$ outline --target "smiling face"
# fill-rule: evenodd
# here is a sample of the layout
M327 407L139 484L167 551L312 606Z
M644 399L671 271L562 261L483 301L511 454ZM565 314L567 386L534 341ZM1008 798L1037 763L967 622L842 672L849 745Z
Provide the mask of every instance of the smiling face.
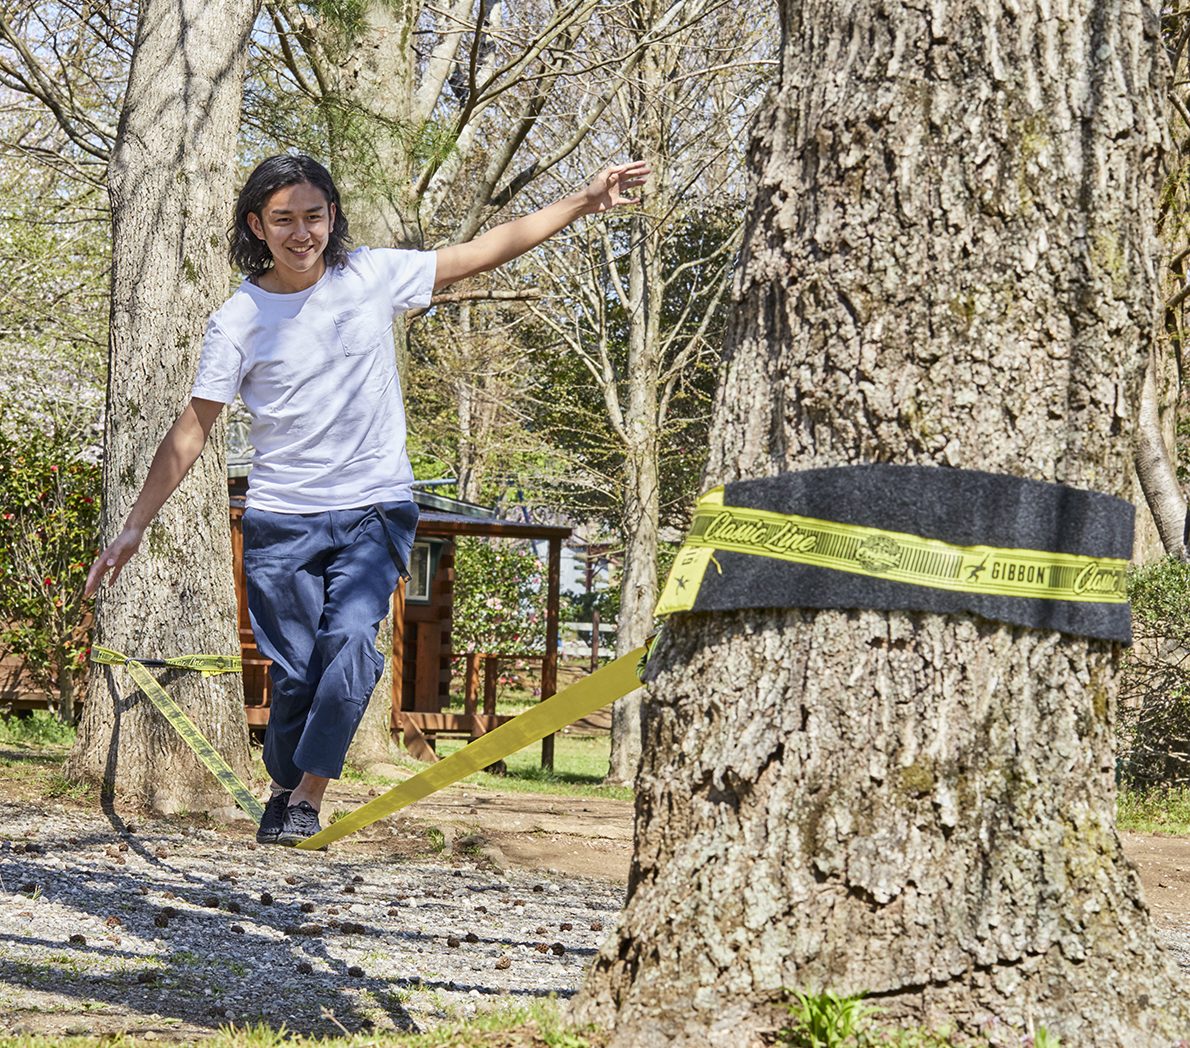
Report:
M266 290L285 293L303 290L317 282L325 270L325 263L322 257L335 219L335 209L320 189L306 181L278 189L269 195L259 213L248 213L247 220L252 232L266 244L274 261L274 268L259 277L258 284Z

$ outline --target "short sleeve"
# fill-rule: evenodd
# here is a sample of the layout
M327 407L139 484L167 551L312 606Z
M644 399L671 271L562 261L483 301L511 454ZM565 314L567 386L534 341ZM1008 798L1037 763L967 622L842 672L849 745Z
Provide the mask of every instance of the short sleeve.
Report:
M204 336L197 376L191 392L192 397L226 403L231 403L239 392L244 368L244 356L241 350L225 333L213 317L209 322Z
M370 255L390 296L394 315L429 306L434 288L437 258L436 252L394 249L372 249Z

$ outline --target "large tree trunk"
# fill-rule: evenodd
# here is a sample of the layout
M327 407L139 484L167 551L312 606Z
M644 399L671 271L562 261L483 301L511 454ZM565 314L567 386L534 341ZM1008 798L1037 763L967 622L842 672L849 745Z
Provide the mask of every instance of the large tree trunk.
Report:
M674 617L649 694L630 895L620 927L599 956L578 1004L581 1016L615 1025L615 1045L750 1045L782 1022L782 988L866 992L892 1014L1015 1043L1035 1024L1078 1046L1163 1046L1190 1024L1114 830L1112 728L1117 651L1111 645L954 615L792 610ZM1156 10L1138 3L1000 4L785 1L782 82L760 124L752 179L753 212L715 419L707 483L871 460L974 467L1117 493L1128 489L1132 420L1155 318L1154 223L1162 82Z
M235 148L247 38L258 6L249 0L142 0L126 98L108 176L113 218L113 243L110 366L105 439L103 538L107 542L117 533L145 477L156 445L189 398L206 318L228 293L225 230L232 203ZM130 562L116 586L101 591L95 610L95 641L137 657L238 652L227 508L227 483L221 422L197 464L148 531L140 553ZM230 799L121 669L94 668L90 675L80 733L67 768L72 776L102 782L107 793L119 792L161 811L227 807ZM191 671L161 674L167 689L234 768L246 775L248 754L241 679L232 673L205 679Z

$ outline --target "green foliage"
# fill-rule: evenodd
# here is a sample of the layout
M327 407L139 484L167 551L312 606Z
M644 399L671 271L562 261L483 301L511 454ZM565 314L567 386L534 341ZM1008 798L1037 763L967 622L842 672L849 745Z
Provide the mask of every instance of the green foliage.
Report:
M77 432L52 423L47 428L30 419L23 425L8 425L0 435L0 616L0 645L20 657L39 684L63 696L63 710L69 712L75 679L85 659L87 642L83 588L88 568L97 551L95 544L99 518L100 468L81 457Z
M1172 557L1131 571L1128 588L1132 604L1134 645L1124 656L1121 668L1117 736L1120 778L1126 783L1141 788L1190 782L1190 642L1190 564Z
M73 726L63 723L46 711L38 710L24 716L0 716L0 743L30 746L61 746L73 743L75 734Z
M1125 784L1121 786L1117 799L1117 827L1122 830L1143 833L1181 835L1190 834L1190 787L1165 787L1157 786L1137 789Z
M863 1003L864 994L841 995L825 989L816 995L796 990L788 1007L793 1023L779 1033L782 1043L801 1048L838 1048L866 1043L860 1040L868 1029L876 1010Z
M453 647L457 651L511 655L543 653L545 640L543 603L545 599L544 565L526 546L506 540L463 538L456 545L455 576L455 604L452 625Z
M959 1048L986 1048L988 1042L982 1039L957 1038L948 1031L922 1028L888 1028L875 1025L879 1010L863 1004L864 994L842 995L824 990L816 995L797 991L787 1006L793 1022L778 1033L778 1043L796 1048ZM1028 1048L1060 1048L1060 1040L1040 1026L1030 1035L1017 1042Z
M560 617L563 622L593 622L593 611L598 610L602 623L614 623L619 613L621 593L617 585L604 590L594 590L590 593L570 594L561 594Z

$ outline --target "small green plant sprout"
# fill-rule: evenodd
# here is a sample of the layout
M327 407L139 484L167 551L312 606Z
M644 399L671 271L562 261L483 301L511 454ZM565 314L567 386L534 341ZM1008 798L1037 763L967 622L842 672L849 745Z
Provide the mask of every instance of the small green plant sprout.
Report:
M1030 1041L1028 1042L1031 1048L1060 1048L1060 1039L1055 1035L1051 1034L1043 1027L1037 1027Z
M855 1045L867 1029L878 1010L863 1003L864 994L844 995L824 990L816 994L799 991L793 991L793 999L787 1006L793 1021L791 1025L781 1030L779 1036L781 1043L800 1048L841 1048L848 1045Z

